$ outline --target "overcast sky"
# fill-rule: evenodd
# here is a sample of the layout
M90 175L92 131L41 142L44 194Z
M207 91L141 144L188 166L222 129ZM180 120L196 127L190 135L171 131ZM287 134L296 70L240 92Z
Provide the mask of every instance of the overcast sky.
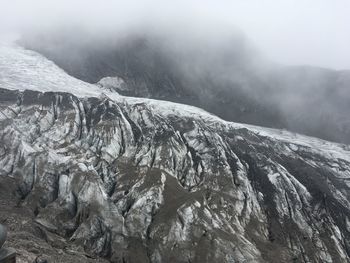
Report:
M126 0L122 1L116 0L8 0L0 0L0 33L4 35L21 30L25 31L69 24L80 25L92 30L107 32L113 28L121 28L125 29L142 25L149 25L163 27L171 33L172 26L177 26L181 29L185 25L201 25L201 30L205 31L220 30L220 24L240 28L259 50L272 60L283 64L292 65L306 64L337 69L350 69L350 0L207 0Z

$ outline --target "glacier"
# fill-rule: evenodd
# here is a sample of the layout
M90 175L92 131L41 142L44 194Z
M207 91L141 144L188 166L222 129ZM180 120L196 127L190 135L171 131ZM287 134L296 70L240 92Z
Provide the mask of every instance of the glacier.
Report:
M12 43L0 43L0 196L2 213L0 219L14 218L8 222L10 227L8 243L21 252L20 260L31 263L38 255L20 237L19 232L35 236L33 245L49 243L56 251L44 250L44 256L54 262L86 262L91 259L112 262L350 262L350 146L331 142L286 131L224 121L216 116L196 107L157 100L121 96L117 93L100 85L89 84L70 76L43 56ZM25 223L17 223L15 213L18 209L25 212L19 218Z

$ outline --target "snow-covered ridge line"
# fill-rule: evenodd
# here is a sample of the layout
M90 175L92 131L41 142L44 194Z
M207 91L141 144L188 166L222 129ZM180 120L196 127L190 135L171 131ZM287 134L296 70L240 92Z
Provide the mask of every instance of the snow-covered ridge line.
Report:
M169 116L174 115L201 119L206 121L207 123L221 129L241 129L245 128L260 135L294 144L317 149L333 157L345 160L350 162L350 146L330 142L317 138L301 135L287 131L261 127L224 121L220 118L197 107L170 102L143 98L126 97L122 96L117 93L102 89L100 86L84 82L69 75L54 63L38 53L33 51L27 50L14 43L4 42L0 42L0 87L5 89L14 90L32 90L42 92L65 92L73 94L78 97L97 97L106 96L112 100L121 103L125 103L132 105L143 103L156 114L164 116Z
M78 97L94 97L107 96L111 99L120 102L127 100L128 104L146 103L152 107L162 109L163 114L178 113L179 110L190 115L207 115L216 120L222 120L218 117L211 114L201 109L191 106L163 101L141 98L124 97L115 92L103 89L98 85L91 84L72 77L54 63L35 51L27 50L17 44L5 42L0 42L0 87L5 89L14 90L30 90L42 92L65 92L70 93Z
M64 92L68 92L80 97L85 96L98 96L102 91L94 85L87 83L70 76L51 61L47 59L43 56L33 51L27 50L15 44L7 43L0 43L0 84L2 88L13 90L33 90L43 92L51 91Z
M191 106L171 102L148 99L118 96L114 96L111 93L110 97L117 101L124 100L129 104L145 103L157 113L164 116L174 115L179 116L191 117L205 120L208 124L216 127L219 125L221 129L247 129L252 132L262 136L289 143L293 145L299 145L305 147L316 149L333 158L342 159L350 162L350 146L342 144L331 142L321 139L299 134L285 130L280 130L271 128L261 127L253 125L230 122L224 120L201 109Z
M103 257L112 262L139 262L139 255L151 262L293 262L349 262L350 232L350 171L349 146L337 144L284 131L227 122L198 108L169 102L120 96L106 89L76 80L38 54L7 46L1 54L9 63L0 62L2 68L0 80L0 184L0 199L4 197L14 199L13 205L29 209L25 220L31 224L23 226L34 234L37 228L51 236L75 250L83 251L92 258ZM21 225L22 218L10 224ZM78 262L75 260L57 260L61 262ZM4 204L0 201L0 211L4 210ZM6 215L17 209L10 207ZM45 238L42 243L53 244Z

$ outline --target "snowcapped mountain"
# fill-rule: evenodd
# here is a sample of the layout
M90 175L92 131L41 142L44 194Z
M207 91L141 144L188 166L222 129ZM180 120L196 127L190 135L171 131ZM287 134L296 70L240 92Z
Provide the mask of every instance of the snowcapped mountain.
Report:
M124 95L166 100L200 107L226 120L274 128L283 128L300 133L342 143L350 144L350 106L349 101L350 71L338 71L308 66L282 66L270 62L255 50L244 36L233 33L224 40L214 41L220 38L214 33L208 38L197 40L196 36L190 37L181 35L176 38L159 37L151 33L121 37L96 38L82 33L74 37L69 33L52 33L24 37L23 42L28 48L38 51L56 63L71 75L94 84L104 77L119 77L125 82L122 89L117 85L116 89Z
M9 226L9 244L19 251L19 260L32 263L39 254L50 262L228 262L350 262L350 147L285 131L227 122L199 108L163 101L140 98L125 97L100 85L89 84L68 75L54 64L39 54L11 44L0 44L0 199L0 221Z

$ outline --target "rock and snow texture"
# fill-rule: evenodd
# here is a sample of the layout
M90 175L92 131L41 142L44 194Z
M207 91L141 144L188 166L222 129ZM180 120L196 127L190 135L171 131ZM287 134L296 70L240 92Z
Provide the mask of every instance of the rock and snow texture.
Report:
M114 35L106 38L94 38L81 32L73 37L67 31L41 34L29 34L21 41L25 46L46 56L77 78L92 83L97 83L101 78L119 76L125 81L124 90L117 89L118 93L129 96L153 98L197 106L215 114L226 120L276 128L282 128L332 141L350 144L350 71L336 71L328 69L306 66L287 66L277 65L266 60L248 39L243 40L241 35L224 40L223 36L198 40L197 36L179 35L175 42L169 40L169 36L157 37L154 31L137 34L132 33L126 37Z
M158 101L129 98L111 94L102 95L97 86L87 84L70 77L39 55L22 49L2 48L0 55L0 186L11 179L18 206L28 209L33 213L33 224L41 231L60 238L67 244L84 250L89 257L98 256L113 262L350 262L350 147L286 132L226 122L197 108ZM15 70L1 60L19 59ZM20 67L28 62L34 68ZM34 77L28 70L41 73ZM20 61L23 53L29 60ZM85 87L84 94L79 92Z
M118 92L119 91L127 91L128 88L125 82L122 78L118 77L105 77L101 79L97 84L101 86L101 88L108 89L106 90Z
M67 75L62 69L58 68L55 64L39 54L25 49L12 43L0 43L0 84L2 88L18 90L30 90L51 91L56 91L69 92L81 96L95 96L101 93L100 88L94 85L89 84Z

